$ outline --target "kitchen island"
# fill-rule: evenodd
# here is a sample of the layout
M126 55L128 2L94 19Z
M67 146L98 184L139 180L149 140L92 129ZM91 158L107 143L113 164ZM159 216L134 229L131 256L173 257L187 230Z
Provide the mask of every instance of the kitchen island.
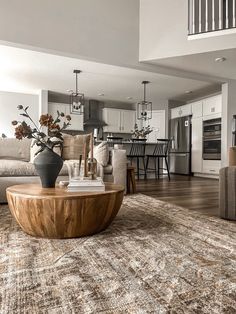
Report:
M130 140L123 140L121 141L106 141L112 146L117 145L121 145L122 148L126 150L127 156L130 152L131 146L132 145L132 141ZM146 154L152 154L154 150L155 146L158 143L154 142L146 142ZM101 143L103 141L101 140L96 140L95 143L95 145L97 145ZM135 143L138 144L142 145L144 143L140 142Z
M117 141L108 141L108 144L111 144L111 150L113 146L116 145L120 148L126 150L126 154L129 155L131 150L132 141L130 140L121 140ZM149 155L153 154L155 148L156 142L146 142L145 153L145 155ZM154 171L150 171L150 169L147 173L147 179L150 179L155 178L155 174ZM149 166L147 166L151 169L154 169L155 166L152 159L149 162ZM103 141L101 140L96 140L95 143L95 145L97 145ZM136 144L140 145L144 144L142 142L137 142ZM133 159L133 165L136 166L135 159ZM142 174L141 176L142 180L144 177ZM162 170L160 170L160 175L162 172ZM162 167L162 165L159 166ZM166 171L163 172L166 173Z

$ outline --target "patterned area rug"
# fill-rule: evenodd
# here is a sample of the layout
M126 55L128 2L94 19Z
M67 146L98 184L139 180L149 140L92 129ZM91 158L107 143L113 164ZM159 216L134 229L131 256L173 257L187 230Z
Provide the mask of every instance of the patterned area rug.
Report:
M12 218L6 206L0 208L0 314L13 313L48 313L52 314L67 313L203 313L236 313L236 224L216 218L211 218L143 195L125 196L123 206L113 224L105 231L94 236L77 239L61 240L51 240L34 238L23 233Z

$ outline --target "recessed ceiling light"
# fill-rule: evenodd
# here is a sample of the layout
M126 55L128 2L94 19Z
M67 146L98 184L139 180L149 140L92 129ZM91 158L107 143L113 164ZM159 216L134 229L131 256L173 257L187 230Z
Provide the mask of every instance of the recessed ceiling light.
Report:
M217 57L216 59L215 57L215 62L222 62L226 61L226 58L224 57Z
M186 93L184 94L190 94L194 92L190 90L188 90L184 92Z
M129 96L128 95L127 100L130 100L134 98L130 96Z
M98 96L104 96L106 94L102 93L99 93Z

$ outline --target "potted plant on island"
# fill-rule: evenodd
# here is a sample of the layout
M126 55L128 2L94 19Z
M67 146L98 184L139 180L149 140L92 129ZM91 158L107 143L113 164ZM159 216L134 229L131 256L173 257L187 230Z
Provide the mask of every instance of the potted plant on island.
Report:
M55 146L59 146L62 150L63 139L62 135L62 131L66 129L70 124L71 119L70 115L66 115L62 112L57 111L57 117L54 119L51 115L47 114L41 114L39 121L39 126L35 123L31 117L28 112L28 106L24 108L21 104L17 108L21 111L20 115L28 119L31 123L31 125L24 121L12 121L12 125L15 126L15 137L20 140L24 138L32 139L32 145L36 145L40 147L36 154L37 156L34 160L34 165L37 172L40 177L43 188L55 187L55 183L58 175L63 165L63 159L56 153L52 150ZM43 127L47 128L47 134L43 131ZM59 125L62 121L62 126Z

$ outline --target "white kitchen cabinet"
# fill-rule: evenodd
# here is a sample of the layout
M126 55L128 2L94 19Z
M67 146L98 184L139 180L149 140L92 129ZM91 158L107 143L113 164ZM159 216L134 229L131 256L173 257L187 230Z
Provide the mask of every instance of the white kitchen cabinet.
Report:
M214 114L221 113L222 109L222 95L219 95L211 97L204 99L203 100L203 116L206 116Z
M104 132L121 133L131 133L131 130L135 128L134 127L136 119L136 115L134 110L128 110L109 108L104 108L103 111L103 119L107 126L104 126L103 130Z
M191 152L192 164L192 172L197 174L210 175L219 175L219 170L221 166L221 161L217 160L202 160L203 146L203 121L208 120L219 118L221 117L222 103L222 95L217 95L210 97L206 98L199 101L194 102L190 104L192 108L192 148Z
M203 125L202 118L203 117L200 117L192 119L192 157L191 164L192 172L197 173L201 173L202 171L202 149L203 143L202 139L203 131L202 123Z
M196 118L202 117L203 113L203 106L202 101L196 101L198 102L194 102L190 104L192 108L192 117L193 119Z
M203 116L203 121L208 121L209 120L222 118L222 114L220 113L215 113L217 114L206 115L208 116Z
M48 111L53 117L54 119L57 115L57 111L62 112L66 115L70 115L71 117L71 122L70 120L71 125L67 127L67 130L83 131L84 129L83 127L84 117L83 115L79 115L70 113L70 104L60 103L49 103L48 106Z
M189 104L181 106L171 109L171 119L174 119L180 117L188 116L192 114L192 109L191 104Z
M219 160L203 160L203 171L201 172L208 174L218 175L219 173L219 171L221 167L221 161Z
M132 110L122 110L121 113L121 126L122 130L120 130L124 133L131 133L131 129L132 131L134 128L135 123L136 119L136 112Z
M104 132L111 132L118 133L120 132L121 120L120 109L106 108L104 109L103 110L103 121L107 124L103 129Z
M171 119L174 119L180 117L180 107L175 108L171 109Z
M181 106L181 116L185 117L183 116L188 116L192 114L192 109L190 104L186 104L188 105Z

